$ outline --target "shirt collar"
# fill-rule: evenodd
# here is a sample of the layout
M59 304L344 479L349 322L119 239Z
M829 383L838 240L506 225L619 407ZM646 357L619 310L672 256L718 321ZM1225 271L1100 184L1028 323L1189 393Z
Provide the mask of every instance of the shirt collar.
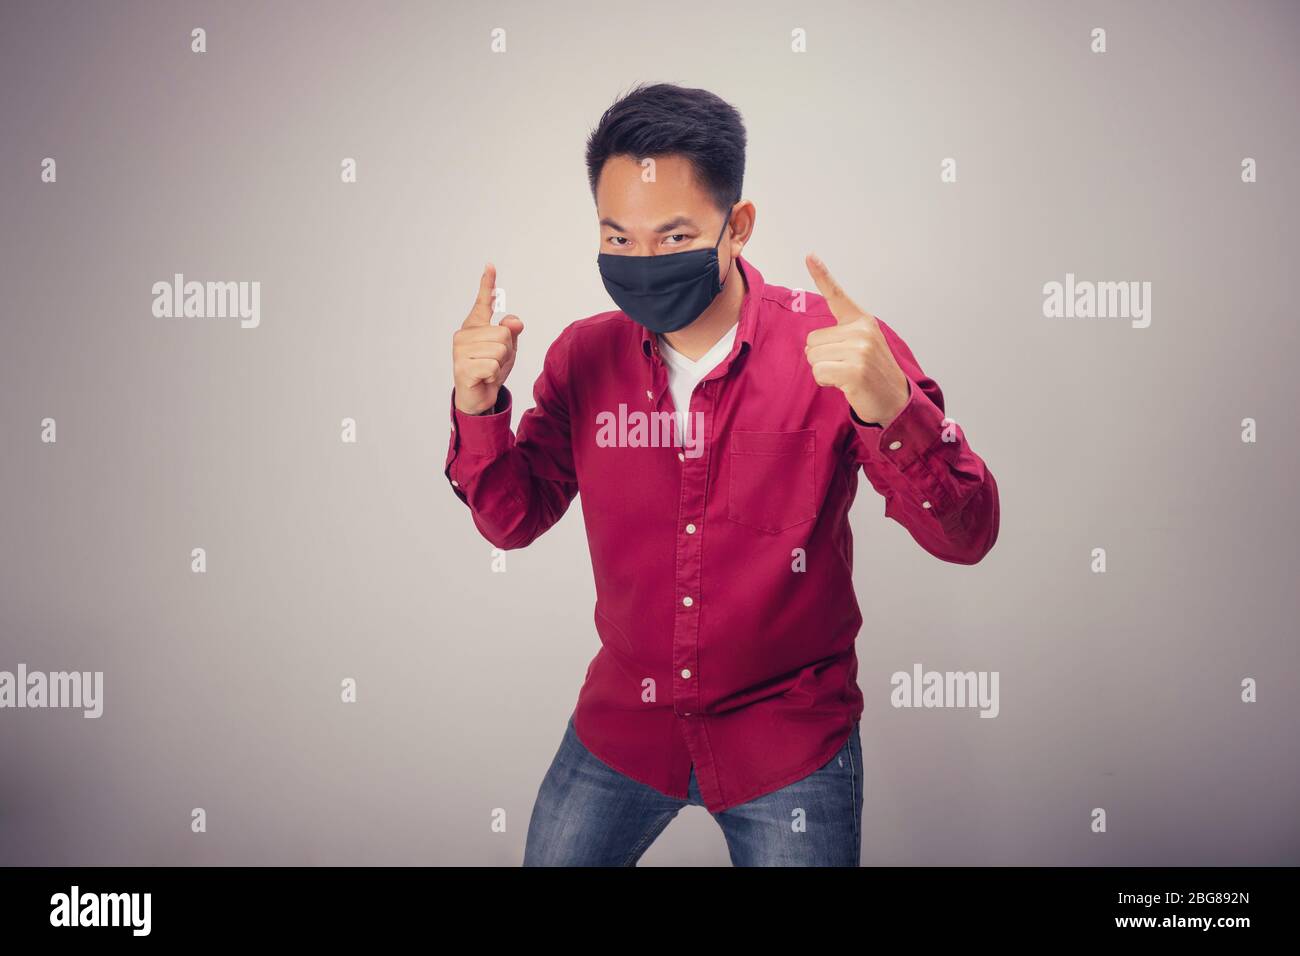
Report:
M735 349L752 348L757 332L759 305L762 300L765 283L759 270L741 256L737 256L736 261L747 287L741 305L736 338L739 344L734 345ZM657 347L656 335L641 325L641 342L643 354L648 358Z

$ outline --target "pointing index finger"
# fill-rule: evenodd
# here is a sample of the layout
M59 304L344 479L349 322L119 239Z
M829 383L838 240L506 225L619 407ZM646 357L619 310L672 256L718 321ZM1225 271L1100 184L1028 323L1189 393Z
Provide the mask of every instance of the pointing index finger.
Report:
M826 300L838 324L845 324L856 320L866 314L844 291L831 274L823 261L815 254L810 253L806 258L806 265L819 291Z
M480 283L475 302L464 324L470 326L487 325L491 324L492 310L492 300L496 279L496 273L495 266L491 263L487 263L481 276Z

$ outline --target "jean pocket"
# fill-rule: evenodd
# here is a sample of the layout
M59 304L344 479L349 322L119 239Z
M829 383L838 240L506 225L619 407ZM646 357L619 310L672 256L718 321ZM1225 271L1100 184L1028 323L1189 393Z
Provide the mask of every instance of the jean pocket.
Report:
M844 748L846 761L849 765L854 830L855 836L860 833L863 808L864 783L860 737L860 720L854 724Z
M817 513L815 470L816 429L800 429L791 431L733 431L730 436L727 518L733 522L770 534L776 534L814 519Z
M855 723L848 737L824 770L834 775L835 786L845 788L847 792L848 804L853 819L853 831L856 836L859 832L862 795L861 753L859 739L859 725Z

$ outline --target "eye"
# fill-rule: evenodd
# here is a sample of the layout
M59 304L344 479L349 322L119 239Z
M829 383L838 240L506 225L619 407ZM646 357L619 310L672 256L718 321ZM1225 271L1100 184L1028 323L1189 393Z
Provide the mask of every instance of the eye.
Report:
M607 239L612 245L620 246L626 243L627 241L626 237L618 236L612 236Z
M674 234L665 238L672 240L677 240L679 243L686 240L686 234Z

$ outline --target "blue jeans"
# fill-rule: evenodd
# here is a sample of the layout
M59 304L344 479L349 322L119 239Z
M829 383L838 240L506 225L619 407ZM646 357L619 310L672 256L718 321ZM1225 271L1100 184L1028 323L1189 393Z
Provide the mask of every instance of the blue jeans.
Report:
M540 787L527 834L523 866L634 866L649 846L685 805L704 806L692 767L686 800L668 796L613 769L594 756L577 738L571 715L562 742ZM863 783L859 720L843 746L827 763L801 780L711 816L720 824L734 866L860 866Z

